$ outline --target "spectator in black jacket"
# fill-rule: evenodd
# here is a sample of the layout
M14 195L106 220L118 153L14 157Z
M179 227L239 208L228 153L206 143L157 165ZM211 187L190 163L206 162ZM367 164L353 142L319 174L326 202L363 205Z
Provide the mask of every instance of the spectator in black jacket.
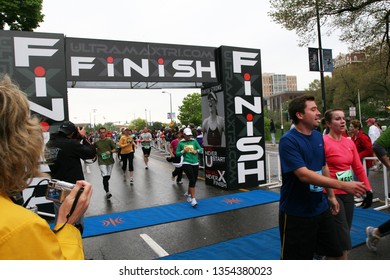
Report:
M83 167L82 169L81 160L92 159L96 157L96 149L88 140L86 131L77 127L70 121L64 121L59 128L58 133L51 135L51 138L46 145L45 156L50 169L52 178L75 184L79 180L84 180ZM55 214L57 220L57 214L60 204L54 203ZM83 222L83 216L79 221L79 228L82 232Z

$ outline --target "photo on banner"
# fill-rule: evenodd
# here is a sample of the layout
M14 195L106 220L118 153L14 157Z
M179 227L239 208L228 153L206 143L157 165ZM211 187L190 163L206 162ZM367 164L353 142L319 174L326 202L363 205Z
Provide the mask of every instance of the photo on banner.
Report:
M318 48L308 48L309 62L309 71L320 71L319 62L319 52Z
M207 185L211 185L216 187L227 188L226 177L225 179L226 165L226 149L225 122L224 99L224 95L221 84L207 87L201 90L202 104L202 120L203 139L205 166L205 180Z

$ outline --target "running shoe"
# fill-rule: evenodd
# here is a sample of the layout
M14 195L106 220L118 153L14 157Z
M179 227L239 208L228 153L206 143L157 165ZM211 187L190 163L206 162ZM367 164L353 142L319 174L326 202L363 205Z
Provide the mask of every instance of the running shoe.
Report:
M109 192L107 192L106 195L106 199L110 199L112 196L113 195Z
M186 198L187 202L191 203L192 201L192 197L190 193L189 195L187 191L184 195Z
M191 206L193 207L197 207L197 202L195 198L192 198L191 202Z
M373 252L376 252L377 250L377 245L380 239L380 238L378 235L374 234L374 227L369 226L369 227L366 228L366 233L367 237L366 240L366 244L369 250Z

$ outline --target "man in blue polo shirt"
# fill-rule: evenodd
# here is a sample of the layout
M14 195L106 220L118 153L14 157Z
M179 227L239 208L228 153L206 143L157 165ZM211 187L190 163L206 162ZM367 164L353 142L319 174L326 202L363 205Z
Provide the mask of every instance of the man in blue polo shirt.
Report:
M332 214L336 214L340 209L332 189L340 189L357 196L363 195L367 190L362 182L345 182L329 178L329 171L326 165L322 134L316 130L320 122L320 114L313 96L304 95L292 100L289 106L289 114L295 126L289 133L284 134L279 143L279 150L282 172L282 184L279 211L279 221L281 244L281 259L311 260L317 254L335 258L342 255L342 250L339 245ZM327 188L326 194L323 188Z

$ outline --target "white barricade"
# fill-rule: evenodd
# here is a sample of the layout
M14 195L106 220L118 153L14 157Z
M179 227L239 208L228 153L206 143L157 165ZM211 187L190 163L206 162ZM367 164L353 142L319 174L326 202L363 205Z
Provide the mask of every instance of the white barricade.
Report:
M267 176L267 183L265 184L260 185L260 187L276 188L280 187L282 182L281 169L279 154L278 152L266 151L266 156ZM276 163L277 168L271 168L271 160L273 164L274 167ZM270 172L276 170L277 171L276 176L272 176L276 174L273 174ZM276 181L272 179L274 178L272 177L276 177Z
M279 188L282 184L282 180L280 160L278 152L266 151L266 156L267 176L267 180L265 184L260 185L260 187L267 187L270 189L275 188ZM383 164L383 176L384 198L384 205L379 206L373 209L376 210L381 210L385 209L390 208L390 203L388 182L387 169ZM363 159L363 166L366 172L367 169L366 164L366 160L378 160L378 157L367 157ZM382 202L381 198L374 198L372 202ZM271 168L271 162L273 163L272 166L275 166L275 160L277 168ZM277 171L276 175L271 173ZM276 176L276 180L274 179Z

